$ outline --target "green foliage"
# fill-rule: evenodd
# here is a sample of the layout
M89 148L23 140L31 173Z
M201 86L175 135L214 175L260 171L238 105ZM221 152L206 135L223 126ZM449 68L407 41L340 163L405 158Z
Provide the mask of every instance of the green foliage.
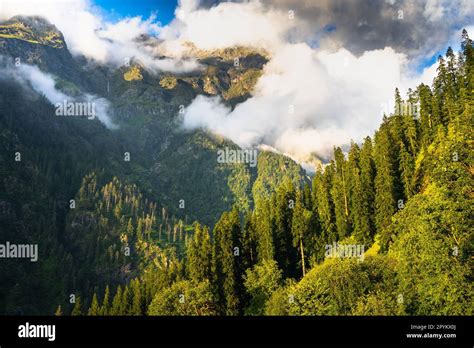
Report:
M176 315L199 316L210 316L218 314L217 305L212 292L208 280L198 283L190 281L180 281L175 283L170 287L161 292L157 293L150 305L148 311L148 315Z
M299 250L300 258L299 262L301 267L302 275L305 276L306 272L307 254L305 257L305 248L308 249L312 245L313 241L314 225L312 220L313 218L311 211L305 208L303 200L301 194L297 196L293 214L292 221L291 230L293 238L293 246Z
M341 149L339 148L335 148L334 153L334 160L331 164L334 168L334 175L332 178L332 183L330 191L334 205L335 221L338 239L342 239L351 233L351 227L349 219L349 201L347 164Z
M271 214L270 205L268 201L264 201L256 208L253 214L253 219L256 231L257 237L257 261L269 260L273 260L275 251L274 250L274 246L272 224L272 218Z
M394 241L389 254L398 260L397 275L400 284L398 292L403 295L408 313L416 315L472 315L472 304L474 293L474 288L469 280L472 275L472 269L469 261L464 255L470 252L473 226L470 217L473 203L466 205L466 201L459 201L452 198L447 190L431 184L423 194L415 196L408 204L406 208L395 216L394 222L391 226Z
M332 259L324 262L323 264L315 266L303 279L289 290L289 294L293 296L294 301L290 303L289 312L290 315L347 315L351 313L352 307L360 296L367 292L370 287L370 281L368 275L362 271L361 265L354 260L344 260Z
M290 308L290 304L294 302L294 295L290 294L290 290L295 282L288 280L285 285L277 289L267 301L264 308L264 314L271 316L280 316L289 315Z
M91 305L88 311L88 315L91 316L96 316L100 315L100 309L97 296L94 292Z
M376 166L375 187L375 222L378 231L381 231L389 225L391 221L391 216L396 212L397 203L395 193L394 165L391 148L392 139L391 138L387 128L387 124L386 122L376 134L375 139L374 158Z
M105 290L105 293L103 299L102 305L100 308L100 315L104 316L110 314L111 307L110 309L110 290L108 285Z
M83 314L82 311L82 306L81 299L82 298L78 297L75 299L75 303L73 309L71 313L72 316L81 316Z
M222 96L230 107L246 99L260 75L266 56L249 48L233 48L208 52L195 49L204 70L189 76L153 75L134 63L129 70L104 71L84 66L70 55L60 34L48 26L41 31L24 17L0 24L1 55L34 59L40 68L54 75L58 89L76 95L85 90L109 97L121 128L111 133L98 121L56 119L48 99L25 87L0 80L0 239L42 244L39 264L25 266L6 259L0 266L0 313L62 313L61 299L73 290L84 297L63 311L72 315L298 315L472 315L473 281L473 169L472 126L474 119L474 47L465 30L462 37L462 52L457 57L450 47L440 61L433 87L421 85L407 93L407 103L420 102L419 116L397 110L386 117L372 139L367 137L362 144L351 144L347 157L341 148L335 148L333 159L316 169L310 188L308 178L296 161L269 151L259 152L257 169L244 164L217 163L217 150L224 148L239 149L236 144L204 131L185 133L176 131L176 115L180 105L188 105L198 94ZM364 258L325 258L325 247L336 242L345 245L357 243L369 249ZM15 151L23 154L21 165L10 160ZM397 88L394 95L398 107L404 102ZM242 57L238 70L231 64L234 56ZM124 151L132 153L133 162L123 161Z
M258 155L257 167L258 175L253 185L252 189L253 199L256 205L262 199L271 197L276 191L280 187L287 181L291 182L294 187L302 187L305 180L303 169L294 161L286 157L281 156L273 152L265 151L261 151Z
M62 316L63 314L63 312L61 306L62 305L58 305L58 308L56 310L54 315L57 316Z
M240 241L240 235L241 231L239 213L235 208L230 212L225 212L221 217L214 228L213 234L214 236L213 262L213 274L215 281L216 292L221 313L227 315L235 315L241 313L241 304L243 289L241 284L243 275L240 263L240 252L241 248Z
M193 281L197 283L206 280L212 279L212 246L208 228L206 226L202 227L198 222L195 225L194 235L188 239L186 257L187 255L187 267L188 277Z
M251 269L247 269L244 278L244 282L247 293L251 296L250 304L246 310L246 314L253 315L263 315L266 302L272 295L282 284L282 272L278 268L277 263L273 260L264 260L261 264L257 264Z

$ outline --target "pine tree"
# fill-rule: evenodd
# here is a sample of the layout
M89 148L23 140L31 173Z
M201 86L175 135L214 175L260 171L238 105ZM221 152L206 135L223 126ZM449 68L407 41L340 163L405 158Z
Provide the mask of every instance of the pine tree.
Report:
M375 189L375 221L377 229L379 233L390 224L391 218L396 210L396 199L394 190L395 186L394 170L391 156L390 145L392 140L390 137L385 123L376 133L375 138L374 158L376 166Z
M136 279L131 282L131 296L132 298L130 311L130 315L137 316L143 315L142 304L142 296L141 292L140 283L138 279Z
M365 137L360 153L360 172L361 190L362 194L361 199L367 207L367 213L369 217L369 228L368 232L371 241L375 234L376 229L375 218L375 169L375 164L373 156L373 150L372 139L369 137Z
M417 153L418 147L418 133L417 120L415 119L414 110L413 110L416 106L416 99L410 89L408 102L410 106L409 112L402 115L403 133L403 139L405 140L411 154L414 155Z
M430 87L423 84L421 84L418 89L418 93L420 101L420 120L421 138L421 142L423 147L427 147L431 142L433 138L433 130L436 126L433 119L433 96Z
M456 57L451 47L448 47L446 54L446 81L444 81L445 89L443 92L445 100L446 105L448 122L454 119L459 113L458 106L456 102L458 92L456 88L458 84L457 77L457 66Z
M242 285L242 271L240 268L240 252L241 248L239 239L240 237L240 220L238 212L235 207L231 212L224 212L214 228L213 272L215 277L216 293L219 303L221 312L226 315L238 315L241 311L241 297L243 292Z
M433 91L433 116L436 124L436 128L440 125L446 126L449 119L449 113L447 108L446 97L444 93L446 89L446 84L448 79L448 75L444 58L440 55L438 58L438 62L437 75L434 80Z
M312 183L312 204L313 206L312 219L314 227L314 240L312 250L312 261L317 262L323 261L325 257L325 245L333 243L337 239L334 221L335 221L332 201L330 197L331 167L326 167L326 171L324 173L321 165L318 165Z
M303 203L305 208L311 211L313 209L312 198L312 194L310 185L307 183L305 183L303 191Z
M305 244L307 244L307 241L310 236L311 226L311 212L304 207L304 198L302 193L298 192L296 199L292 220L292 224L293 246L299 250L300 256L300 261L303 278L306 274L306 270L305 265L306 261L305 250Z
M212 247L208 229L207 227L202 228L200 224L196 222L195 227L194 235L188 239L187 252L187 271L190 279L199 282L211 278L211 269Z
M277 262L285 277L293 277L296 273L296 263L298 259L297 252L292 243L291 225L292 217L295 201L295 190L293 185L288 179L277 190L274 199L273 224L273 236L275 255L275 260Z
M122 289L120 285L117 288L115 295L112 302L112 306L110 311L110 315L119 316L117 315L122 315L126 314L122 312Z
M110 290L108 285L107 284L105 291L103 300L102 305L100 309L100 315L104 316L109 315L110 307Z
M334 149L334 156L335 172L332 185L331 194L334 205L335 218L338 237L341 240L350 234L351 228L349 218L349 203L348 190L347 173L346 162L342 151L339 147Z
M100 314L100 309L98 300L97 295L98 294L94 293L90 308L89 307L88 314L90 316L99 316Z
M414 161L412 156L406 149L402 141L400 144L400 170L402 178L404 189L404 195L406 199L410 198L414 193Z
M58 305L58 306L55 312L55 316L61 316L63 315L63 311L62 310L61 305Z
M78 296L75 300L75 304L73 309L71 313L72 316L81 316L83 314L82 311L82 305L80 297Z
M120 308L119 313L120 311L121 315L130 315L131 301L131 295L129 287L126 285L124 288L122 296L122 299L120 303Z
M369 202L365 201L367 193L363 192L360 165L360 150L357 144L353 143L352 142L348 160L350 191L350 204L351 220L353 224L353 235L355 236L356 240L364 244L370 244L372 235L371 226L369 206Z
M274 260L274 249L272 224L272 216L270 207L269 203L266 199L258 205L254 213L256 217L252 220L255 221L256 230L258 231L256 238L257 238L257 262L261 263L265 260Z
M320 165L316 171L313 181L313 191L315 196L313 201L316 206L318 215L322 230L320 236L326 243L330 244L336 240L336 233L334 211L332 200L330 194L330 185L332 177L332 167L326 167L324 174Z
M396 88L395 91L395 106L394 115L397 116L402 115L404 109L403 105L403 101L402 99L398 88Z
M241 245L242 245L242 268L245 269L253 267L257 262L257 234L255 230L255 226L253 218L253 214L248 213L245 218L244 228L243 229Z

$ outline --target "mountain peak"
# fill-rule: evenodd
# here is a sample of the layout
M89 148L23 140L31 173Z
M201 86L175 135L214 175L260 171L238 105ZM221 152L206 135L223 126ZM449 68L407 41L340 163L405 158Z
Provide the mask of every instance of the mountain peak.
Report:
M56 27L43 17L35 16L15 16L8 20L0 23L0 39L15 39L29 42L30 43L48 46L55 48L63 48L66 46L63 35Z
M232 61L236 58L241 58L251 56L260 56L267 60L271 57L266 50L258 48L246 46L234 46L216 49L202 49L198 47L192 42L186 41L183 46L187 55L195 57L202 59L213 57L218 57L226 61Z

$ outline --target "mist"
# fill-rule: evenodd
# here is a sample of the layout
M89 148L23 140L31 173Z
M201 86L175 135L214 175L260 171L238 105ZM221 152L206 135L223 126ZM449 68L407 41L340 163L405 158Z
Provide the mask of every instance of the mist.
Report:
M90 94L83 94L77 97L70 96L56 88L56 83L53 76L42 72L38 67L22 63L18 66L14 66L12 62L0 56L0 75L3 79L16 81L25 88L31 88L38 93L45 96L48 101L53 105L62 104L65 102L74 103L89 103L94 105L95 113L94 118L96 118L109 129L116 129L119 127L112 121L111 114L111 106L109 100Z
M174 40L191 41L210 49L223 46L242 45L264 47L271 52L271 57L250 98L231 110L219 98L199 96L187 107L183 119L183 127L188 130L203 128L227 137L244 148L266 145L303 162L313 153L323 160L331 157L334 146L348 146L352 140L359 142L378 127L385 113L390 113L396 86L405 94L409 87L414 88L421 82L431 84L436 71L436 63L418 72L410 68L408 55L389 47L365 51L361 54L356 54L345 48L314 47L305 41L295 42L291 34L298 25L298 18L289 18L288 13L275 9L269 14L265 6L259 2L241 3L223 3L206 9L196 6L196 1L182 1L177 20L169 26L175 31ZM252 36L252 26L241 26L237 31L232 18L235 14L242 23L261 23L262 30ZM219 31L212 35L206 31L219 26ZM208 34L199 36L199 32Z
M5 0L1 2L0 20L6 20L18 15L29 16L41 16L57 27L63 34L68 48L73 55L82 56L102 64L106 64L116 68L123 65L126 60L134 60L140 62L152 73L163 71L178 73L188 72L200 69L200 65L192 58L171 57L163 58L156 54L156 50L140 43L139 39L148 36L152 38L156 36L160 29L160 23L156 21L156 16L151 13L149 18L144 19L140 17L126 17L117 22L108 21L103 13L89 1L83 0L62 1L58 0L42 0L40 7L36 1L24 0Z

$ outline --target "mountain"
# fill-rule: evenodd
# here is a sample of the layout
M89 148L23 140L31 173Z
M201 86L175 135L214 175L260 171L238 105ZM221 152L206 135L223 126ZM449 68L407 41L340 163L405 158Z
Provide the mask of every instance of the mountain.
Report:
M229 140L205 130L186 131L181 128L180 110L200 95L220 97L230 109L248 98L270 56L265 51L246 47L231 47L207 52L188 42L186 55L196 58L202 69L187 73L158 72L136 58L118 68L71 55L59 31L42 18L16 17L0 24L0 187L0 256L7 243L38 245L38 260L2 258L0 264L0 312L7 314L51 314L102 315L472 315L473 280L472 185L473 181L472 128L474 113L474 44L464 30L459 55L450 48L438 60L438 70L432 86L420 84L403 99L397 88L394 95L398 107L385 118L373 136L367 136L361 144L351 143L347 154L335 146L332 159L309 177L298 163L278 153L260 150L256 165L219 160L219 151L243 150ZM56 99L96 101L112 122L86 117L65 117L56 115ZM142 36L136 39L142 45L158 45L155 38ZM419 105L419 112L401 110L404 103ZM166 58L166 52L158 52L157 59Z
M307 179L301 167L291 159L278 154L261 151L259 158L274 158L255 168L245 164L219 163L216 156L219 149L239 149L231 141L202 130L186 132L180 128L179 108L190 104L197 95L220 96L230 108L248 98L259 77L268 58L264 53L244 47L234 47L223 50L193 52L204 69L186 74L174 74L150 70L140 61L132 59L128 66L114 68L71 55L63 36L54 26L40 17L18 17L0 23L0 56L4 57L1 68L13 70L15 62L36 66L54 78L56 90L71 96L92 95L110 102L110 114L118 129L109 129L96 119L57 117L50 101L34 89L31 82L18 83L14 80L0 80L0 146L2 150L0 165L3 180L0 191L0 218L3 222L0 235L6 240L26 241L40 244L40 257L50 261L37 267L33 277L28 264L3 272L1 293L10 293L15 286L31 279L41 291L35 294L22 286L9 298L5 297L0 306L5 313L45 313L51 310L44 298L60 298L64 289L80 288L80 292L88 293L92 284L118 283L138 274L141 261L137 258L130 273L125 272L114 258L103 260L92 252L98 240L104 238L116 249L120 241L121 219L109 226L111 230L101 237L100 231L88 229L83 220L100 221L101 214L95 205L81 205L79 197L84 180L91 174L104 187L116 177L124 185L135 185L143 200L156 205L153 227L155 242L165 249L167 243L159 243L158 229L173 229L180 224L186 228L195 220L212 226L222 213L236 204L243 213L252 208L255 200L268 195L276 189L273 183L281 181L289 172L295 185L301 186ZM77 273L82 261L89 264L87 274ZM138 222L138 212L129 212L134 224ZM79 201L75 210L70 208L70 199ZM11 161L17 153L21 153L21 162ZM239 56L239 68L234 65L234 56ZM130 162L124 160L124 153L130 153Z
M172 209L180 199L196 201L185 214L192 218L199 218L209 222L213 220L234 201L247 201L248 208L253 200L250 192L257 173L251 173L249 168L236 169L233 165L218 169L218 163L212 160L219 147L236 146L205 132L182 132L179 127L178 113L180 106L188 106L197 95L220 96L230 107L245 100L256 83L268 58L261 53L249 48L237 47L222 50L206 51L190 49L203 67L202 71L176 75L163 72L151 72L138 61L132 60L129 65L114 69L96 64L87 64L80 58L72 58L61 33L52 25L37 17L15 17L1 24L5 34L0 36L0 54L5 56L20 57L21 61L39 66L42 70L55 76L58 88L69 93L80 91L104 97L111 102L115 121L120 128L113 134L134 157L137 164L145 170L153 183L144 183L146 190L150 190L153 198ZM203 168L209 168L210 177L197 174L187 185L179 175L167 175L176 171L179 162L180 172L193 175L204 157L209 158ZM235 174L235 170L248 172L244 175L251 178L242 188L229 187L228 178ZM198 188L207 186L199 183L204 177L215 185L217 194L203 200ZM239 57L239 67L234 67L234 57ZM221 170L223 174L211 175Z

